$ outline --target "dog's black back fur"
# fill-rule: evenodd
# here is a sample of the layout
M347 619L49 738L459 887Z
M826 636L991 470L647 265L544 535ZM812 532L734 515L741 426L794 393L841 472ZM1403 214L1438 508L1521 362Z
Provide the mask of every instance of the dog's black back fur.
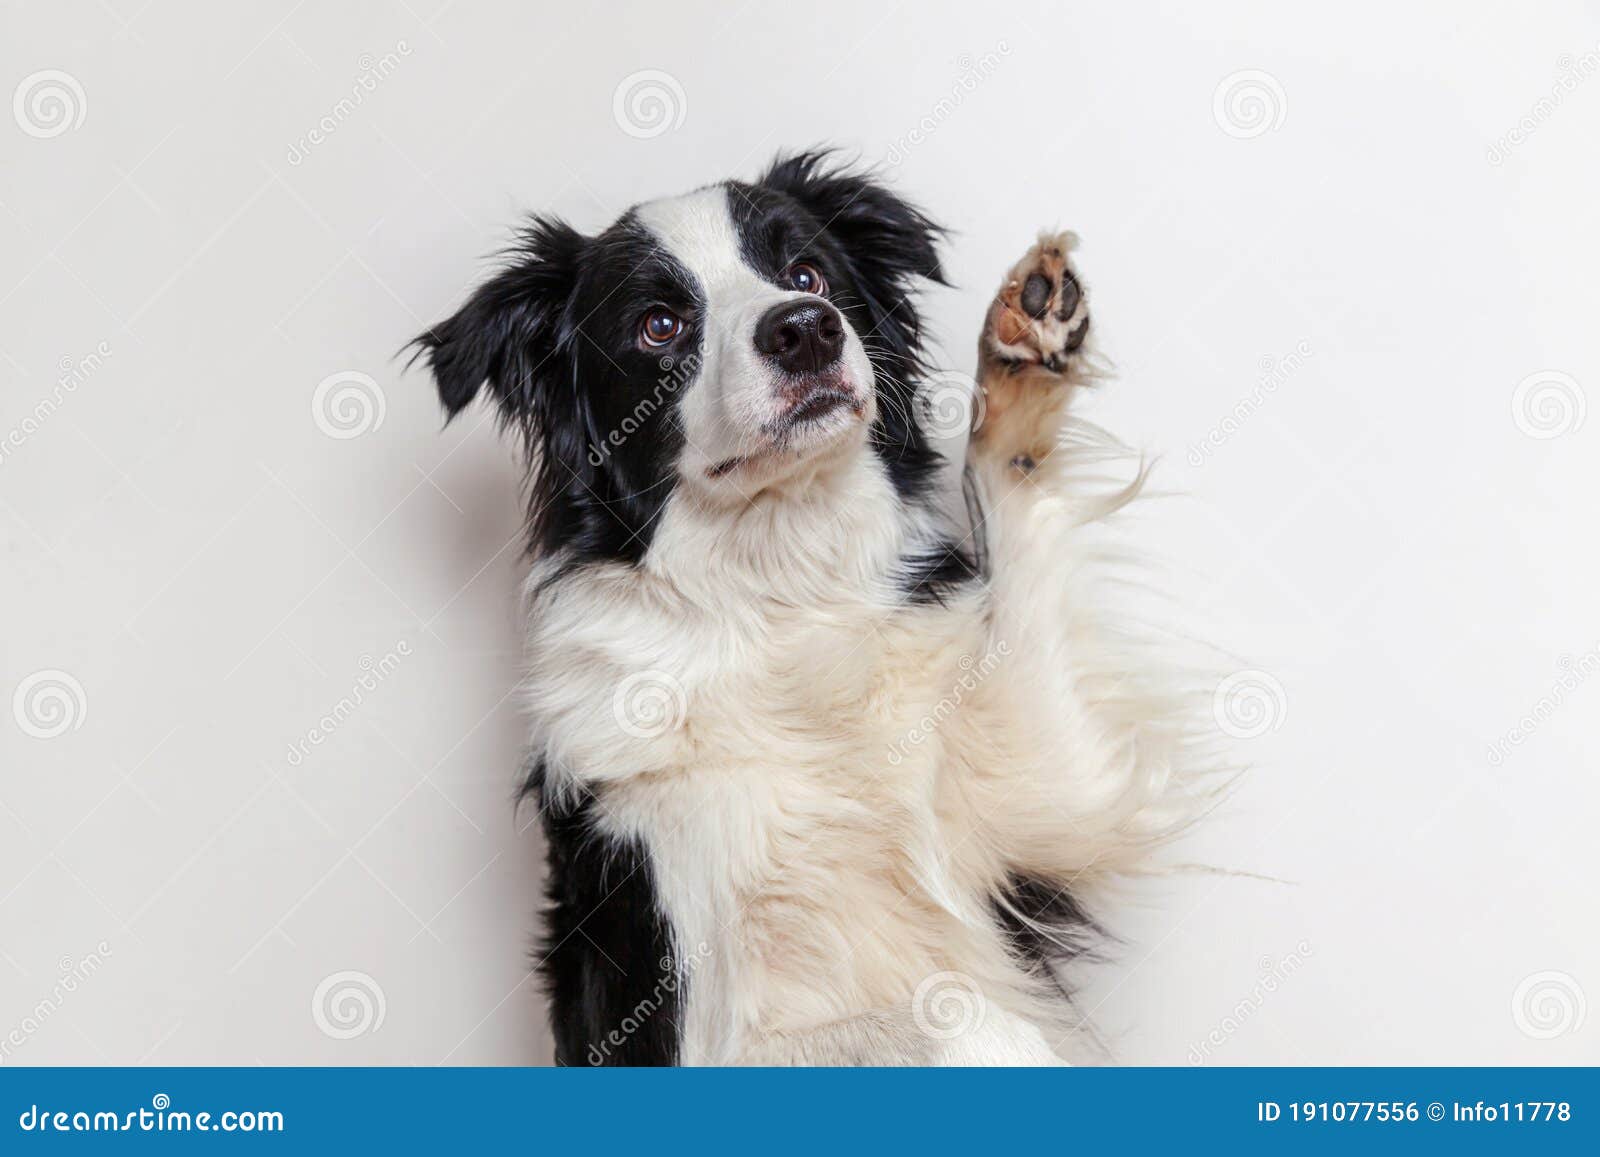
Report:
M551 1000L557 1065L672 1065L677 1061L679 1015L688 979L686 964L679 958L657 900L649 856L637 843L606 838L594 825L595 802L590 798L578 803L548 793L543 762L532 767L525 792L540 806L548 850L547 907L544 934L534 952Z

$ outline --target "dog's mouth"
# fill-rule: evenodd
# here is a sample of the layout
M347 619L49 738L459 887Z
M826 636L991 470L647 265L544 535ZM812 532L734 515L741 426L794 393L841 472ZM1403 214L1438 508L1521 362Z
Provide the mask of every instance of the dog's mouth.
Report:
M706 471L707 477L715 479L720 478L734 471L749 461L752 456L747 455L728 459L708 467Z
M791 450L796 437L811 429L825 424L826 420L841 411L848 411L856 420L866 417L867 403L861 395L841 383L828 383L812 389L778 418L761 428L767 444L752 452L723 460L706 469L708 478L721 478L755 461Z
M839 409L848 406L860 414L862 406L859 400L853 392L836 386L828 386L810 393L799 403L783 415L773 427L773 432L780 436L806 424L816 422Z

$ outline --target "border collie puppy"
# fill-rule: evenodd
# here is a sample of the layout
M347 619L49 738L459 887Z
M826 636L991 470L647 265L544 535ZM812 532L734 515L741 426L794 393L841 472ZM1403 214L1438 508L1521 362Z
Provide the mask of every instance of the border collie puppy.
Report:
M1094 524L1135 495L1144 475L1109 490L1093 481L1113 451L1065 409L1090 376L1088 297L1070 261L1071 234L1044 236L1005 278L980 337L981 418L968 446L964 488L973 525L953 527L926 421L915 293L919 280L941 281L937 227L885 186L814 153L779 160L755 183L731 181L638 206L592 238L550 218L532 219L501 269L450 318L416 340L452 417L487 387L503 420L526 439L533 569L528 582L530 780L548 841L550 911L538 962L550 994L558 1063L567 1064L1058 1064L1075 1026L1055 966L1082 946L1085 890L1145 864L1152 848L1196 816L1209 793L1194 784L1202 737L1189 695L1108 606Z

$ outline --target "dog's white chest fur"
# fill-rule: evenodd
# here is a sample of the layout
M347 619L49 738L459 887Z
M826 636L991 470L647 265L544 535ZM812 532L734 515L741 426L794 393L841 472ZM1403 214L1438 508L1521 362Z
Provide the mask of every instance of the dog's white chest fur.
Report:
M959 607L909 608L893 588L891 570L906 540L882 471L864 456L807 504L774 503L774 514L790 523L777 533L752 509L743 542L721 512L702 521L693 510L668 509L649 574L622 573L561 595L533 626L535 731L580 787L597 791L603 821L613 833L647 840L659 895L672 914L679 958L694 962L682 1054L687 1062L735 1059L761 1037L895 1005L950 960L951 929L981 897L954 877L946 856L951 828L968 822L939 811L943 740L934 717L981 658L985 632L976 598ZM681 557L694 590L669 573ZM611 783L598 783L584 768L604 768Z

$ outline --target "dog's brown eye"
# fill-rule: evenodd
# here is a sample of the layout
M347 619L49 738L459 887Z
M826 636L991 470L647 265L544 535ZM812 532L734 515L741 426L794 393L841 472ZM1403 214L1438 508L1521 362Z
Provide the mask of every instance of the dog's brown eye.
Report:
M655 308L646 313L641 322L640 336L646 345L657 347L667 344L681 332L683 325L682 321L676 314L664 308Z
M826 282L821 273L812 265L805 263L797 263L786 269L786 278L792 287L801 292L820 295L826 293Z

